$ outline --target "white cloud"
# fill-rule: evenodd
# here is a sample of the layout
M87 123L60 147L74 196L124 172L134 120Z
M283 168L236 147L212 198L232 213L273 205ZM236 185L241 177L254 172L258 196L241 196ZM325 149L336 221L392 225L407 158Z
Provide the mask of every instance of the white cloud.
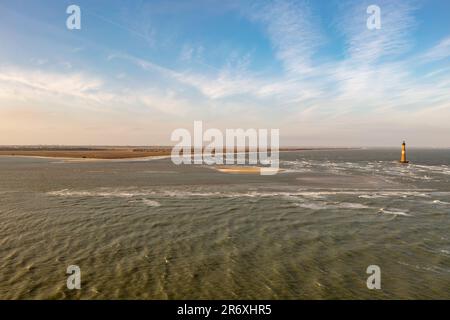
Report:
M450 112L450 75L443 69L430 68L424 76L413 67L418 63L428 68L428 63L446 59L450 54L450 38L444 38L431 49L405 56L413 45L410 35L415 29L414 9L407 1L378 1L382 14L382 26L380 30L367 30L366 25L368 2L343 7L335 15L340 18L336 24L341 31L345 51L343 55L318 56L327 45L317 20L305 1L276 0L252 6L251 21L263 26L268 41L272 45L274 62L280 62L282 67L275 72L254 69L252 52L243 54L238 49L228 52L228 59L220 66L211 67L202 61L203 46L185 44L178 56L183 66L179 69L163 66L146 59L120 53L110 55L109 60L120 59L131 63L146 71L134 79L133 70L113 70L115 75L110 78L82 72L58 73L47 71L16 68L0 68L0 104L13 107L15 103L45 109L44 105L61 106L76 109L86 109L127 123L124 127L151 120L158 123L158 129L164 133L176 123L189 123L199 117L213 121L215 125L283 127L282 134L303 137L296 144L337 144L341 142L356 145L368 137L376 143L374 135L403 135L434 138L442 145L449 143L439 140L443 133L450 134L448 123ZM0 109L5 120L12 114ZM122 87L133 81L138 84L131 88Z
M179 58L182 62L192 62L190 61L194 60L197 62L201 62L202 58L203 58L204 48L202 45L198 45L184 44L182 48L180 53Z
M257 21L263 22L266 27L268 35L276 53L276 57L282 62L286 72L297 74L307 74L313 67L312 59L316 50L323 44L324 40L321 34L318 30L318 24L315 20L308 3L304 1L279 0L263 4L262 7L256 6L250 16Z
M180 54L180 60L183 61L189 61L191 60L194 53L194 49L192 46L188 45L184 45Z
M411 37L416 25L413 14L416 8L410 2L404 1L391 1L381 0L376 3L381 8L381 29L375 29L369 30L366 25L367 19L369 16L366 11L367 7L374 3L371 1L358 1L357 5L351 4L344 5L337 19L337 25L340 29L346 38L348 55L351 59L360 63L372 63L383 57L387 57L391 59L400 55L408 51L412 46Z
M450 57L450 37L447 37L434 47L429 50L423 55L423 59L427 61L434 61L444 59L448 57Z
M38 70L28 70L17 68L0 69L0 80L3 90L1 91L4 95L8 93L12 93L17 90L21 92L22 97L27 96L23 93L28 93L31 98L38 93L49 95L70 96L88 99L97 99L98 90L103 86L103 81L94 76L78 73L74 74L68 73L63 73L45 72Z
M103 80L95 76L81 73L74 74L68 73L59 73L17 68L11 68L0 70L0 103L7 101L9 106L12 101L21 102L36 102L40 105L80 108L88 108L92 110L102 110L103 113L114 112L114 110L129 110L138 108L143 106L163 114L183 116L190 107L190 103L171 90L159 90L150 88L143 90L129 90L125 88L118 90L109 89Z

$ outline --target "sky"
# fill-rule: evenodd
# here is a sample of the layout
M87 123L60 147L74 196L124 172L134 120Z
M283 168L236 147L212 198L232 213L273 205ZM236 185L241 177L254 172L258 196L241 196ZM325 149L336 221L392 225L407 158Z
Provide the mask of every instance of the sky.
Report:
M172 131L178 128L192 129L194 120L202 120L205 128L231 129L242 128L279 129L281 146L399 146L404 139L412 147L450 147L450 0L383 1L285 0L228 0L101 1L83 0L0 0L0 145L35 144L56 145L169 145ZM81 8L81 30L70 30L66 27L67 7L73 4ZM380 7L381 29L367 29L368 5Z

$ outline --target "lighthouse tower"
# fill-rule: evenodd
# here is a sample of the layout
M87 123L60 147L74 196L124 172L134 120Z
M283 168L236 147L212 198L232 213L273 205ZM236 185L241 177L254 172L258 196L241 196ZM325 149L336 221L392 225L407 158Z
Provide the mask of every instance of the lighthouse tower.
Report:
M406 163L410 162L406 160L406 145L404 140L402 144L401 156L400 163Z

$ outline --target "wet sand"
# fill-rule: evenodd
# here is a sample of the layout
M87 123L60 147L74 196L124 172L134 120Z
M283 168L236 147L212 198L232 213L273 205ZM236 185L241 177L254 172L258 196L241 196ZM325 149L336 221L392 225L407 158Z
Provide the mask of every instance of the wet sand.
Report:
M272 170L275 172L280 172L284 171L284 170L276 168L271 168L252 166L218 166L213 169L215 169L220 172L224 173L235 174L261 174L262 170L264 170L268 171Z

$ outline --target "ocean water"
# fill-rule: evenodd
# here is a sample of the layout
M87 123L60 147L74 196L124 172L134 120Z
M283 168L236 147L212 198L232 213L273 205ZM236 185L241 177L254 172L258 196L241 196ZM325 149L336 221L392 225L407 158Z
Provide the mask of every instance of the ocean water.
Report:
M368 149L363 150L308 151L281 153L281 167L286 170L274 176L245 175L221 173L208 166L174 166L170 160L71 162L55 159L0 157L0 299L416 299L450 299L450 150L408 149L409 165L398 164L399 149ZM81 269L81 290L67 290L66 267L77 264ZM381 290L369 290L366 285L368 265L378 265L381 270Z

